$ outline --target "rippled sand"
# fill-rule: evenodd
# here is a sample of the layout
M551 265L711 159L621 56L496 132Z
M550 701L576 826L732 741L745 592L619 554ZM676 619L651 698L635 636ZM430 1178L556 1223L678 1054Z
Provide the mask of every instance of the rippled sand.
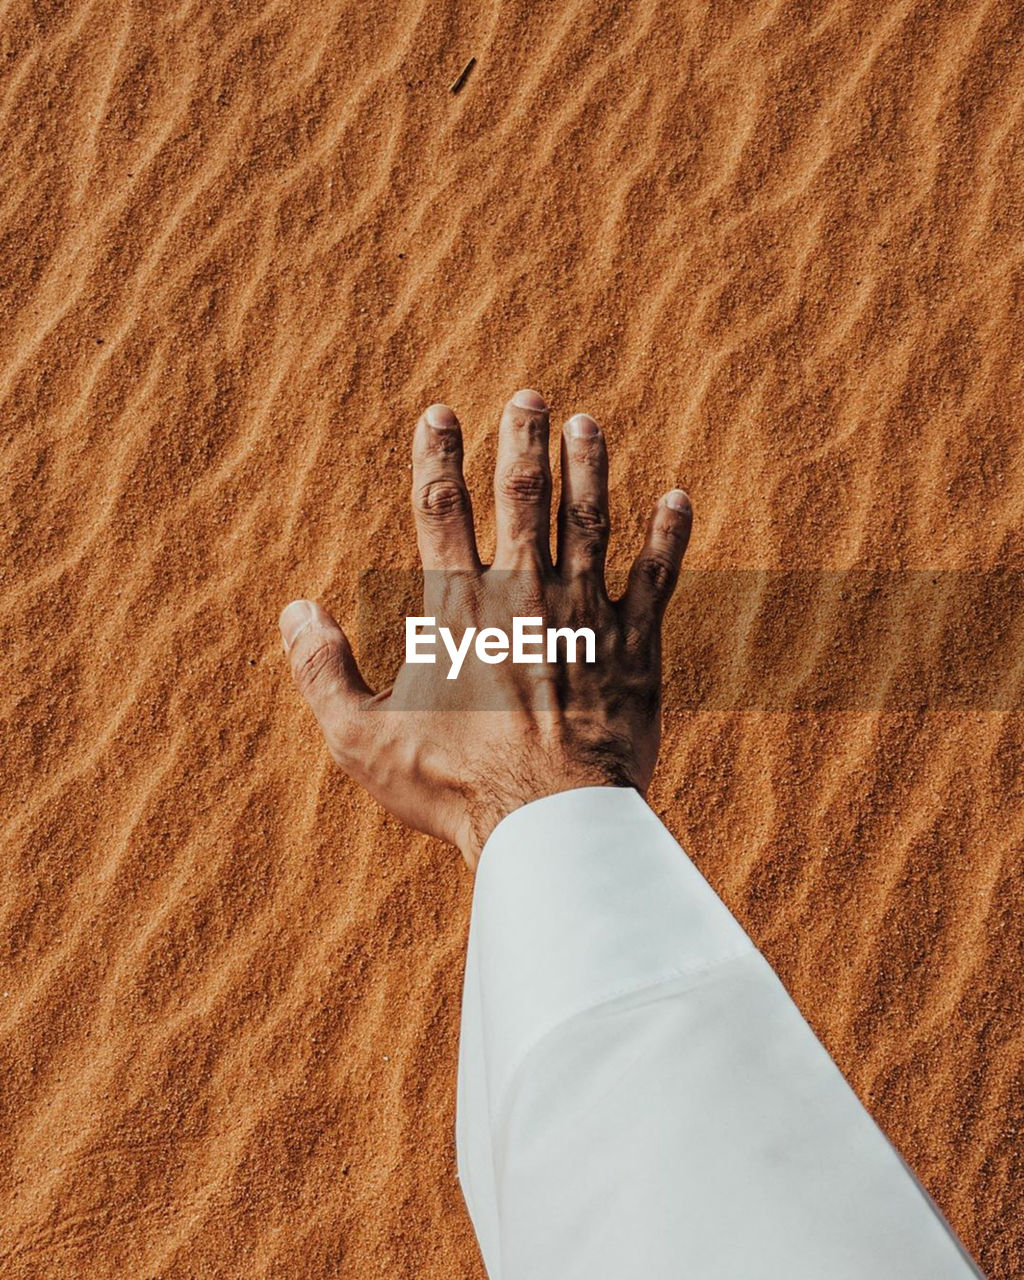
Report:
M318 595L352 624L361 570L415 565L407 504L409 431L422 405L445 398L460 411L485 545L496 415L515 386L540 387L561 417L582 408L600 418L611 441L616 567L624 567L655 496L681 481L695 500L692 569L986 569L1024 566L1021 394L1024 10L1007 3L474 4L11 3L0 16L0 392L3 783L0 793L0 1274L6 1277L371 1277L476 1280L483 1276L455 1177L452 1134L459 995L472 881L452 852L401 829L331 768L282 668L275 614L292 595ZM1009 710L691 711L669 696L664 757L651 800L765 952L861 1096L994 1280L1022 1275L1022 698ZM667 663L671 691L686 670L686 618L675 614ZM1001 659L1019 693L1024 659L1014 644ZM478 61L458 96L448 87L471 54Z

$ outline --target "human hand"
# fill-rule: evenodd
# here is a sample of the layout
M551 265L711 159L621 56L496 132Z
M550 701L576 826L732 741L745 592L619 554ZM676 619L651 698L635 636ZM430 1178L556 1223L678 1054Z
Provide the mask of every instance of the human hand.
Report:
M595 421L582 413L570 419L562 434L556 562L552 563L549 530L551 479L548 452L548 410L536 391L519 391L502 415L495 480L497 540L492 566L483 566L477 552L469 494L463 477L461 429L451 409L433 404L418 421L413 438L413 504L425 585L424 613L459 637L467 627L500 626L507 632L513 617L542 617L544 626L590 627L596 634L596 663L556 661L488 664L468 657L456 681L447 680L444 665L404 664L392 688L374 695L358 671L349 643L335 620L314 601L293 601L281 613L280 626L295 683L315 714L334 759L387 809L411 826L457 845L473 871L488 835L505 815L539 797L586 785L634 786L643 794L653 774L660 738L661 622L690 535L691 509L686 493L675 489L659 500L621 600L609 599L603 573L609 530L606 444Z

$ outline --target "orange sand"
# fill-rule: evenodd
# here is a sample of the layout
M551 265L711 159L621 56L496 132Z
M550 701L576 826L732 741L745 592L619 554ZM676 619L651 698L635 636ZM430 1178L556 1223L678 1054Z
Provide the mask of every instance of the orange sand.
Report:
M984 567L1024 564L1020 365L1024 10L1016 2L509 4L9 2L0 22L3 541L0 630L5 660L0 925L0 1276L480 1279L482 1272L454 1174L453 1114L459 995L472 880L454 853L402 829L331 767L280 661L275 614L293 595L316 594L353 622L359 569L415 564L406 495L408 434L421 406L445 398L461 413L485 543L496 415L515 386L540 387L561 416L587 408L611 440L616 567L635 549L648 504L680 480L697 508L691 568ZM1021 712L691 713L671 706L653 803L764 950L847 1075L994 1280L1024 1275ZM677 671L686 629L676 618L668 669ZM471 54L479 60L457 97L448 88Z

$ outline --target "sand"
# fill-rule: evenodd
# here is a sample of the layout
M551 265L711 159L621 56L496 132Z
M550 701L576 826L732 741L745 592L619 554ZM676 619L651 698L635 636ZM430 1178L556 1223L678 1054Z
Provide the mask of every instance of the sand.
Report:
M453 1115L460 986L472 880L455 853L401 828L331 767L281 662L275 615L293 595L317 595L352 625L362 570L415 566L407 493L409 430L423 405L444 398L460 411L485 546L497 413L517 385L540 387L560 418L583 408L603 422L613 451L614 567L626 565L654 497L681 481L696 506L692 570L1020 570L1024 562L1024 457L1020 446L1022 293L1022 8L1013 2L541 4L125 4L10 1L0 23L3 747L0 942L0 1275L18 1277L371 1277L479 1280L483 1274L454 1173ZM770 959L835 1059L993 1280L1022 1275L1022 648L1005 651L1006 705L779 708L685 706L686 616L673 614L665 745L651 801ZM478 60L457 96L448 89L471 55ZM928 641L910 629L894 662Z

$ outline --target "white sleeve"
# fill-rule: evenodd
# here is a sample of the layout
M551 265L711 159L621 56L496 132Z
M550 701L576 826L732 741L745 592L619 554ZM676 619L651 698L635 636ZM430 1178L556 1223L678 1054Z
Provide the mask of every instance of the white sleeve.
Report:
M463 995L456 1126L459 1177L490 1280L883 1280L962 1280L980 1275L927 1195L871 1119L744 931L636 791L587 787L550 796L506 816L488 840L477 869Z

